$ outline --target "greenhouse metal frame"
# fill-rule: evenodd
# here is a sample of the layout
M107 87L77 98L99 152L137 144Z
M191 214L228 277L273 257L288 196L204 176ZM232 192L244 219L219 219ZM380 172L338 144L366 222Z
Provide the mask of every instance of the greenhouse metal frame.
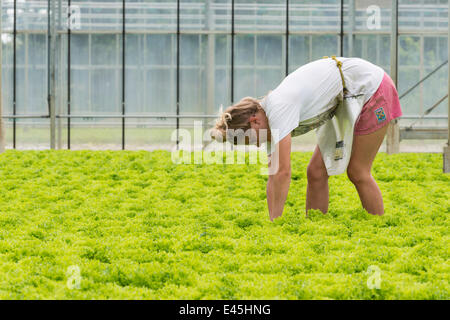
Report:
M62 119L67 120L67 149L71 148L71 121L78 119L121 119L121 148L126 148L126 119L174 119L176 129L180 128L180 119L210 119L216 117L214 90L206 89L205 108L203 112L182 112L180 105L182 101L180 90L180 72L183 68L200 69L197 65L182 65L180 58L180 42L185 35L199 36L199 44L205 36L207 56L214 56L215 44L211 37L225 36L228 61L222 68L228 82L227 99L224 103L230 103L241 97L235 92L241 85L236 83L237 72L243 68L267 69L271 66L258 65L241 67L237 61L237 41L244 41L246 35L252 35L256 53L258 37L274 35L281 38L281 62L284 76L293 70L291 46L292 38L297 36L308 37L309 57L313 57L313 38L322 35L333 36L336 40L336 51L325 53L347 56L354 56L355 36L364 35L376 35L377 57L381 55L381 43L389 37L390 62L389 72L394 82L398 84L399 36L417 36L422 47L426 36L449 36L448 12L445 18L441 15L444 9L448 10L448 4L440 1L427 5L425 0L415 5L406 4L399 0L360 1L356 0L337 0L333 3L319 4L307 3L291 0L255 2L234 0L152 1L76 1L68 0L28 1L30 6L36 5L39 9L39 15L43 15L43 4L47 5L44 14L48 19L32 24L34 28L18 29L18 5L20 0L2 1L1 11L2 40L4 35L11 35L13 43L12 83L12 113L5 114L5 107L0 107L1 118L12 121L12 147L16 149L16 119L49 119L50 149L61 145L57 131ZM169 40L175 42L171 48L175 56L174 65L166 67L174 72L174 113L130 113L127 109L127 41L129 35L171 35ZM120 90L116 93L120 98L120 112L96 114L73 112L71 91L72 39L78 35L87 35L90 47L92 35L115 35L118 65L114 66L120 74ZM29 35L46 34L46 52L47 112L43 114L17 113L17 73L18 67L16 42L20 34L27 42ZM388 129L387 153L399 152L399 139L448 137L448 128L416 128L411 125L400 129L397 121L393 121ZM365 18L355 6L366 7L371 3L378 5L384 27L374 30L367 30L364 26ZM447 99L447 95L435 98L435 103L414 115L405 115L401 118L416 121L424 119L449 119L444 115L429 115ZM437 72L441 71L448 62L444 61L433 68L399 95L404 98ZM70 8L75 5L81 8L83 17L81 21L87 28L76 29L72 26L74 13ZM204 76L206 83L214 83L214 71L219 68L212 60L213 67ZM404 28L399 30L399 15L402 11ZM13 13L12 26L5 21L5 17L10 17ZM321 10L331 12L332 16L319 15ZM108 13L99 14L99 10L104 8ZM164 27L154 21L165 21ZM67 46L66 54L62 51L62 46ZM418 27L407 26L419 22ZM65 67L66 73L57 74ZM60 75L67 78L64 84ZM421 19L415 19L418 11ZM424 69L422 60L419 67ZM420 60L424 59L421 51Z

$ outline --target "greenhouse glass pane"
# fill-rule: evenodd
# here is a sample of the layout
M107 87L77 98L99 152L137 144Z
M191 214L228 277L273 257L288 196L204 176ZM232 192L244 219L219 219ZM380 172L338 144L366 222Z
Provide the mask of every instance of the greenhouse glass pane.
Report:
M399 0L399 30L402 31L417 32L430 31L435 32L439 31L443 32L447 32L448 28L448 18L447 14L448 10L448 0Z
M354 35L354 39L353 56L361 58L371 62L383 68L386 72L390 73L390 36L385 35L381 34L375 34L371 35Z
M57 90L56 93L56 110L57 114L67 114L68 105L67 101L68 97L67 95L68 91L68 43L67 34L61 34L61 42L57 42L57 48L60 59L56 65L55 75L56 85ZM68 119L56 119L57 123L65 122Z
M254 31L285 32L286 26L286 0L235 0L235 31L244 31L249 32Z
M182 30L205 30L210 29L213 24L212 20L212 6L211 1L203 0L185 0L180 3L180 24Z
M123 4L123 0L72 0L71 3L72 7L77 9L80 17L79 26L75 29L84 30L91 30L95 32L96 30L109 31L113 30L118 31L122 31L122 17L123 13L122 8Z
M16 80L16 98L17 114L39 114L41 115L48 114L47 93L47 51L46 38L44 34L18 34L16 42L17 53Z
M311 61L323 58L325 56L338 55L338 36L334 35L315 35L311 37Z
M125 77L126 81L125 85L126 95L126 113L135 113L140 112L148 114L153 113L175 113L176 103L176 63L175 58L176 48L175 35L156 34L152 35L138 35L128 34L126 40L126 73Z
M205 113L206 109L206 76L205 78L206 58L205 51L207 48L206 36L198 35L182 35L180 39L180 113Z
M214 86L214 99L213 108L208 112L218 113L221 103L225 107L231 104L231 36L225 35L214 35L215 43L215 55L214 59L215 63ZM206 74L210 74L208 70Z
M172 134L176 128L176 119L167 119L163 120L159 119L143 119L127 119L126 124L126 133L125 137L126 141L126 150L146 150L171 149L176 146L176 139L172 141Z
M235 102L246 96L258 97L266 94L268 90L274 89L283 79L285 70L283 36L269 35L236 35L236 53L235 76L234 82L235 88Z
M17 10L16 17L16 26L17 30L48 30L48 1L44 0L27 0L25 1L17 0L16 5ZM7 13L10 19L12 17L14 12L13 9Z
M82 113L86 112L95 114L102 113L121 113L122 87L122 50L121 35L107 34L91 34L87 35L78 35L73 37L78 46L74 45L74 51L70 54L74 57L71 63L71 109L72 113ZM77 58L76 53L80 53Z
M160 114L174 114L176 111L176 89L175 70L171 69L153 67L146 70L147 83L146 86L148 93L146 97L146 111L148 112Z
M441 64L447 60L447 44L448 38L445 36L424 36L424 42L423 46L424 54L424 65L431 67L436 67Z
M399 82L397 87L400 95L418 82L424 75L425 77L424 71L420 63L421 57L421 44L420 37L412 36L399 36L399 55L398 66ZM406 115L417 115L423 113L423 104L424 100L423 89L423 84L415 89L402 100L403 114Z
M50 123L49 119L16 119L16 149L39 149L41 150L50 148Z
M73 66L71 68L71 79L70 83L71 99L71 114L81 114L90 113L93 111L91 105L90 92L91 94L90 85L90 70L84 66L77 67Z
M180 2L180 25L181 31L205 31L210 30L231 32L231 0L186 0Z
M72 118L70 127L71 133L71 150L77 150L88 149L95 150L120 150L122 141L122 119L100 118Z
M127 62L126 85L126 94L127 112L131 113L140 110L145 113L174 114L176 110L176 35L154 34L152 35L128 35L127 50L126 56Z
M295 70L299 67L311 61L310 50L311 36L295 35L291 35L289 38L289 73Z
M2 93L2 105L4 114L13 114L13 38L11 34L2 33L2 88L1 86Z
M8 31L12 31L13 30L13 26L14 18L13 19L14 13L13 7L14 3L13 0L8 0L10 1L0 1L1 8L2 22L2 32Z
M290 35L289 58L289 70L291 72L305 64L322 58L326 55L330 56L333 55L337 55L338 51L338 37L335 35L308 35L304 36L298 35Z
M79 57L73 59L71 66L71 109L72 113L103 113L120 112L121 98L121 45L120 36L100 34L102 35L80 35L75 38L78 44L84 44L84 46L74 46L74 51L80 53ZM76 56L72 51L71 55Z
M340 0L324 0L318 1L306 0L289 0L289 29L294 32L303 31L319 31L328 33L329 32L338 32L340 29Z
M143 31L147 32L153 30L159 30L176 31L177 25L177 0L167 0L163 1L157 0L127 0L126 5L126 27L127 31Z

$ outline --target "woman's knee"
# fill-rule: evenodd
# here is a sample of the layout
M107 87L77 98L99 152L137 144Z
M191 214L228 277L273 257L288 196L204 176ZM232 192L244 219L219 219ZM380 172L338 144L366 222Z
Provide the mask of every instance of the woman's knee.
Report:
M354 166L349 166L347 169L347 175L349 179L352 183L356 185L368 182L372 180L373 179L370 171L365 168Z
M326 182L328 179L328 175L326 169L319 166L317 166L313 163L310 163L307 168L307 176L308 182L312 183L319 182Z

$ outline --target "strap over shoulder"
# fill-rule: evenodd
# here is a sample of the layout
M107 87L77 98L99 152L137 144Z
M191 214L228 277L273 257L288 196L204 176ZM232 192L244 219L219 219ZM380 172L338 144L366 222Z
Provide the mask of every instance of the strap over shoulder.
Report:
M346 87L344 76L342 70L342 62L338 60L337 59L335 55L332 55L331 58L332 59L336 61L336 64L340 72L342 82L343 86L344 92L348 92L348 91ZM323 59L327 59L329 58L328 56L324 56Z

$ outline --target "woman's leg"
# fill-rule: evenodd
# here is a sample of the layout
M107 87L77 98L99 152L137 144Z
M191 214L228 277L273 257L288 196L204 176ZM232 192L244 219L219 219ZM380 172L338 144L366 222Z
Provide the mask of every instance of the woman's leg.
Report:
M329 196L328 181L328 176L325 165L323 161L322 156L320 150L318 146L316 146L312 157L308 165L307 170L307 183L306 206L306 214L309 209L318 209L325 213L328 211Z
M376 182L371 174L371 170L372 164L385 136L389 123L374 132L366 135L355 135L354 138L352 148L352 153L347 170L347 174L350 180L355 186L359 195L362 205L370 214L379 215L384 215L384 207L381 192Z

